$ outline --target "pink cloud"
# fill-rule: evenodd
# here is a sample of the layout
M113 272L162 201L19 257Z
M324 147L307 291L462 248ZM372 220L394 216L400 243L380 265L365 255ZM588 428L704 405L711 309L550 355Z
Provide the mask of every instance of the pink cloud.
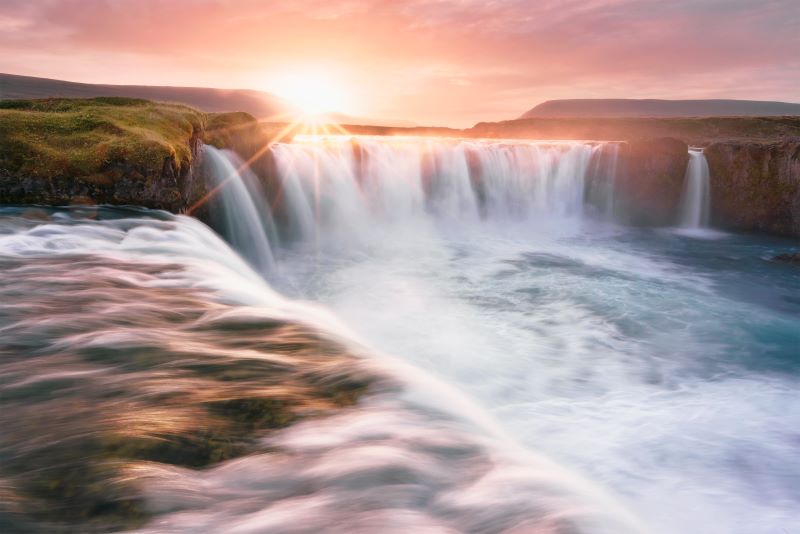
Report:
M494 0L324 1L320 0L236 1L209 0L160 2L152 0L8 0L0 6L0 70L83 81L115 83L181 84L269 89L269 76L293 65L326 65L342 71L362 108L345 111L406 118L419 122L464 125L480 120L512 118L544 99L587 97L721 97L800 101L800 63L796 52L800 47L800 4L795 0L720 0L663 2L650 0Z

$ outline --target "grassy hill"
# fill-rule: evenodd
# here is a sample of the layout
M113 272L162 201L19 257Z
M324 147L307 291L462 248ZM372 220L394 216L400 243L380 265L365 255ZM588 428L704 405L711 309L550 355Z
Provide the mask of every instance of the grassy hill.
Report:
M723 99L689 100L627 99L560 99L547 101L536 106L522 115L519 119L542 118L612 118L635 117L723 117L800 115L800 104L769 101L729 100Z
M296 112L294 108L281 98L266 92L251 90L238 90L186 87L87 84L42 78L0 73L0 99L78 98L83 99L98 97L120 97L146 99L153 101L184 104L205 112L228 112L241 111L246 112L258 118L271 118L284 116Z

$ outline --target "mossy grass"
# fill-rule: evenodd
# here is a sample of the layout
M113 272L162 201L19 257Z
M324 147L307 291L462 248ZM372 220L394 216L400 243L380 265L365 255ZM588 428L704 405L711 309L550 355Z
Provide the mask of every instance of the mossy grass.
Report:
M138 168L157 171L163 167L165 159L171 157L179 166L190 163L192 158L190 143L191 137L203 128L206 118L204 114L186 106L151 102L141 99L114 97L101 97L90 99L0 100L0 169L10 174L46 178L68 178L97 175L104 172L114 162L124 162Z

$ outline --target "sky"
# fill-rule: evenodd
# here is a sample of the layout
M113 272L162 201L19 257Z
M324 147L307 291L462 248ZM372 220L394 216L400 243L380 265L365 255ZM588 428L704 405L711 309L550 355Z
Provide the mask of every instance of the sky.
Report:
M469 126L479 121L513 119L543 100L563 98L735 98L800 102L800 0L269 0L0 0L0 72L46 77L91 83L174 85L259 89L288 97L299 87L316 86L339 111L354 115L407 120L426 125Z

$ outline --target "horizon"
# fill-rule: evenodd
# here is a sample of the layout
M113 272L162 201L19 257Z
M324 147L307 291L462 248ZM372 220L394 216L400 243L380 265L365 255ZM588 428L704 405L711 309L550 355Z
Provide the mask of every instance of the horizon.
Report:
M0 0L0 482L0 531L285 534L413 533L492 534L719 534L796 533L800 520L800 160L800 0Z
M800 44L796 28L800 21L800 9L791 1L754 2L682 1L667 6L648 0L607 0L529 5L519 0L485 3L472 0L445 2L416 0L388 3L370 0L274 2L267 5L253 1L236 3L175 1L165 5L150 2L75 0L25 2L12 0L0 7L0 72L93 84L199 87L263 91L284 98L309 111L342 113L351 116L407 121L422 125L465 127L481 122L516 118L538 104L549 100L607 98L683 100L690 99L721 99L799 102L800 62L793 53ZM747 30L748 40L737 36Z
M655 102L746 102L784 104L792 105L800 102L776 101L761 101L757 100L720 98L712 99L695 99L639 98L610 97L593 99L589 98L559 99L544 100L535 104L515 117L498 119L485 122L495 122L525 118L524 114L542 105L554 102L585 101L595 100L600 101ZM478 125L481 121L459 127L452 127L448 125L430 124L421 124L393 117L362 116L349 114L336 109L326 110L321 109L315 112L319 117L340 115L346 119L365 119L371 121L371 125L382 125L388 127L417 127L467 129ZM291 101L274 93L258 89L217 87L138 84L108 84L100 82L93 84L81 81L40 77L36 77L43 80L90 85L103 85L119 87L138 87L184 89L204 89L218 91L254 91L262 93L267 97L275 97L285 100L291 106ZM0 72L0 75L21 76L28 76L15 73ZM307 116L312 119L313 113ZM386 123L379 123L382 119Z

